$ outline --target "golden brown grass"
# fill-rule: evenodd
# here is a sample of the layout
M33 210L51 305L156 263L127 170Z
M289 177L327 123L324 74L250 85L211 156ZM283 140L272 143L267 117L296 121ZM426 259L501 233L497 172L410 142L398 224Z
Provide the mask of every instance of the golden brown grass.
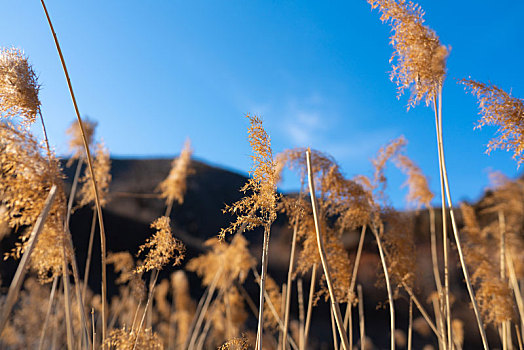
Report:
M488 347L483 324L498 332L503 350L521 345L524 334L524 305L519 283L524 278L523 247L524 186L522 180L513 181L498 175L492 189L475 208L462 204L463 227L460 232L453 210L444 154L442 124L442 90L450 48L443 45L436 33L425 25L423 11L418 4L402 0L368 0L369 4L381 12L381 20L391 25L393 49L391 79L397 84L399 95L410 89L409 108L423 101L434 108L441 184L443 252L437 252L435 215L431 205L434 196L421 169L405 153L407 141L402 136L385 145L373 161L373 175L347 178L332 156L305 147L287 150L274 157L271 142L260 117L247 115L253 165L250 178L242 188L243 198L223 209L234 216L234 221L204 245L204 253L188 262L184 270L197 275L206 289L198 304L192 298L188 277L182 268L171 274L171 280L159 280L160 271L170 265L181 267L186 246L173 235L170 218L173 204L183 205L191 169L192 150L188 140L164 181L158 184L159 197L165 200L166 213L150 225L156 231L138 248L137 261L130 252L111 253L106 257L102 208L110 198L111 164L108 150L94 139L96 122L81 118L69 77L46 7L42 1L62 63L78 120L69 127L71 159L77 159L78 206L93 205L101 228L102 295L95 295L85 286L82 293L68 222L76 191L67 205L62 170L47 141L39 96L40 86L31 64L20 49L0 49L0 237L7 226L20 236L7 258L23 258L2 310L1 346L10 349L34 348L131 349L283 349L305 350L315 345L309 332L314 307L325 299L330 305L335 348L353 349L352 316L353 306L358 303L361 349L372 344L365 331L363 289L358 279L359 265L367 230L374 234L366 239L377 245L382 269L379 282L386 285L390 315L391 348L405 344L412 348L411 331L427 334L432 330L443 350L461 349L466 345L467 324L454 317L450 293L448 255L456 253L448 247L447 216L451 218L456 247L484 347ZM519 165L524 158L524 103L498 87L470 80L461 81L478 99L481 117L477 126L493 125L498 127L495 138L488 144L488 150L503 149L511 152ZM386 167L391 161L406 175L407 201L418 209L427 207L431 216L431 245L436 292L431 295L435 316L428 315L418 297L413 217L389 207ZM293 230L287 283L281 285L267 274L270 230L280 212L286 215ZM281 196L276 189L284 166L298 172L302 187L299 196ZM244 231L263 228L261 274L256 271L257 261L253 258ZM395 323L395 300L409 298L409 324L407 332ZM112 263L119 294L107 303L105 263ZM44 131L44 144L31 134L28 126L40 117ZM260 284L258 310L245 286L251 281ZM302 279L311 272L306 318ZM292 292L298 288L299 316L291 314ZM357 251L348 250L347 241L361 231ZM32 273L19 293L27 261ZM56 188L56 199L46 202L50 188ZM444 287L441 283L439 260L444 261ZM91 309L93 318L90 331L85 318ZM343 321L339 304L347 303L346 316ZM89 165L84 175L79 177L83 161ZM247 328L258 320L257 334ZM413 303L422 317L413 319ZM250 319L245 306L249 307L257 320ZM30 238L38 236L33 248ZM53 281L50 292L46 283ZM311 201L307 198L306 180ZM96 157L90 157L94 146Z

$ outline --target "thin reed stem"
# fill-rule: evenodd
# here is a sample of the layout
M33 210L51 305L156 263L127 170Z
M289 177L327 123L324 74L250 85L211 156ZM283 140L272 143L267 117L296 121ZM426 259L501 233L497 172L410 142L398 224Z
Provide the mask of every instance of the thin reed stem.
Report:
M84 273L83 288L83 295L86 295L87 287L89 278L90 268L92 257L92 253L93 247L94 237L96 226L97 214L96 210L93 210L92 221L90 231L90 235L88 244L88 248L86 261Z
M293 232L291 248L289 264L288 269L287 284L288 288L286 289L284 311L284 329L288 329L290 305L292 280L292 276L293 272L295 256L296 240L298 228L298 220L296 220L293 228ZM287 335L287 330L283 335L283 343L285 347ZM285 350L285 348L282 349Z
M283 348L282 349L282 350L286 350L286 348L285 343L282 342L283 338L283 333L287 333L287 329L284 324L283 328L279 330L279 336L277 345L277 349ZM285 283L282 285L281 298L281 306L280 310L284 310L286 302L287 289L288 289L286 284ZM286 330L285 332L283 331Z
M506 284L506 271L505 262L506 258L505 257L506 253L505 238L506 229L505 224L505 218L502 210L498 210L498 217L500 240L500 277L502 282ZM508 333L511 329L508 321L501 322L502 334L502 338L503 350L508 350Z
M361 230L360 237L352 272L350 286L348 292L348 301L345 314L344 321L344 326L348 331L349 348L353 350L353 341L352 318L353 298L355 297L354 290L356 282L356 279L361 258L367 225L364 225Z
M45 337L45 335L51 314L54 301L59 277L57 276L55 277L54 277L52 285L49 299L48 304L48 306L42 329L38 347L38 350L42 349Z
M7 296L4 302L0 316L0 333L1 335L7 323L10 314L18 298L27 269L32 251L43 228L44 224L56 195L57 190L57 186L53 185L48 195L42 211L36 221L33 227L25 248L25 250L21 259L9 288Z
M283 322L278 313L269 295L265 289L264 291L264 296L268 306L273 316L277 322L280 330L283 330L284 328ZM289 334L288 333L287 341L293 350L298 350L298 348L295 342ZM260 284L260 276L257 271L253 268L252 270L258 283Z
M473 308L475 313L476 319L483 344L485 350L489 349L487 338L481 317L477 301L476 302L474 291L470 279L469 273L467 269L458 230L455 219L447 173L443 144L442 125L442 85L439 88L439 107L438 130L440 154L440 160L445 188L445 192L449 208L450 215L455 242L467 288Z
M85 313L83 295L85 295L86 289L80 290L80 281L78 272L78 268L75 255L73 253L71 263L75 285L76 297L78 301L77 305L79 314L81 319L84 340L88 348L90 347L91 341L88 329L90 328ZM83 161L78 159L78 162L69 197L68 202L65 222L64 223L64 235L71 251L74 252L74 248L71 235L69 228L70 219L74 200L76 193L80 172ZM85 288L85 282L83 287Z
M203 348L205 340L210 329L212 320L213 319L212 315L216 313L217 309L218 301L223 298L224 298L225 291L222 287L218 293L210 308L209 315L210 313L210 317L207 318L203 330L198 339L196 347L197 350L201 350ZM226 337L229 339L229 336Z
M513 259L510 249L506 253L507 265L509 274L509 278L510 284L514 293L518 311L520 318L520 331L521 332L517 331L517 335L520 339L524 338L524 307L522 295L519 287L514 266ZM516 325L517 329L519 327Z
M433 100L435 117L435 122L437 138L437 144L439 163L440 184L441 192L442 231L443 258L444 270L444 295L445 307L444 314L446 321L447 339L445 343L445 349L452 349L452 338L451 315L449 294L450 296L449 287L449 258L448 253L449 247L449 243L447 231L447 223L446 206L445 189L442 160L442 149L441 145L442 141L440 137L439 128L440 119L439 117L437 103L437 96L434 96Z
M106 254L106 240L102 212L97 184L93 167L93 162L88 142L76 99L65 62L57 37L44 1L45 0L40 0L47 19L64 72L71 97L79 125L85 149L95 197L95 202L98 213L101 239L101 254L102 276L101 300L102 318L102 343L103 345L106 335L106 313L107 297Z
M331 302L331 306L334 310L337 327L345 350L350 350L348 341L341 314L339 305L336 301L332 281L322 237L320 230L320 224L318 216L318 211L315 192L313 175L311 161L311 152L309 148L306 152L308 179L314 221L317 241L319 252L330 297Z
M317 270L317 264L315 263L312 268L312 272L310 285L310 289L308 299L308 309L307 311L304 332L304 349L307 349L307 344L309 333L311 322L313 306L314 293L315 289L316 278Z
M158 279L159 271L155 269L153 273L154 273L154 278L151 284L150 283L149 293L144 312L143 313L140 323L136 332L136 337L135 342L133 348L133 350L135 350L138 343L139 335L143 326L146 317L147 311L152 301L157 279Z
M344 326L348 328L349 318L351 317L352 301L354 297L354 290L356 282L356 279L361 258L361 255L365 238L366 229L366 225L364 225L361 230L361 232L358 246L352 272L349 290L348 291L348 302L344 319ZM352 341L350 338L350 349L352 349L351 345Z
M444 329L444 321L442 316L445 308L444 294L440 275L437 248L436 228L435 211L433 207L427 202L427 207L429 212L430 224L430 245L432 261L433 274L437 290L440 310L437 318L437 314L435 314L437 324L440 332ZM438 341L441 343L441 340Z
M338 349L338 348L337 329L334 318L333 308L330 308L331 324L333 341L334 349Z
M64 300L65 316L66 320L65 321L67 340L67 346L68 350L74 350L73 329L71 309L70 285L67 262L67 257L65 253L65 242L62 242L63 259L62 268L63 289L64 293Z
M194 345L197 340L198 333L203 321L205 315L209 306L212 297L216 288L216 285L221 275L222 269L221 267L217 272L212 282L209 287L204 301L203 296L199 303L202 302L202 305L198 313L198 308L190 328L189 335L186 339L186 343L183 348L186 349L193 349Z
M303 286L303 282L302 278L298 278L297 283L298 300L299 308L299 350L303 350L304 342L304 336L305 318L304 301Z
M360 334L360 338L361 350L365 350L366 348L365 324L364 313L364 302L362 290L362 286L360 284L357 286L358 304L359 318Z
M407 346L407 350L412 350L412 345L413 325L413 301L411 297L410 296L409 302L409 306L408 323Z
M374 233L378 248L385 279L387 289L389 305L390 313L390 346L391 350L395 350L395 340L394 336L395 326L395 317L393 297L393 293L390 281L389 273L387 267L384 250L381 240L375 228L372 228L372 232Z
M519 350L523 350L523 345L521 333L520 333L517 325L515 323L515 332L516 334L519 347Z
M264 229L264 237L263 244L261 273L260 284L259 314L258 318L257 337L257 349L262 350L262 339L264 316L264 305L265 283L267 273L268 257L270 226L265 224Z
M92 335L92 350L95 350L96 346L96 330L94 316L94 308L92 308L91 311L91 317Z

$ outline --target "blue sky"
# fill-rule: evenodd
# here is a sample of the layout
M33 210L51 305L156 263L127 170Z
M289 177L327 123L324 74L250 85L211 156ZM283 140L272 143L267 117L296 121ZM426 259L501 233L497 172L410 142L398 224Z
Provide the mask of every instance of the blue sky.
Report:
M337 159L346 175L371 174L370 161L381 145L403 134L409 141L407 151L429 177L432 188L438 193L439 186L433 113L423 105L406 112L407 95L397 101L396 87L389 79L391 48L389 44L390 30L364 0L342 1L157 1L92 1L48 1L48 6L65 56L82 114L100 122L96 136L103 138L114 156L169 157L178 153L186 137L191 138L196 158L240 172L247 172L250 167L250 151L246 131L245 113L261 115L275 152L291 147L308 146L330 153ZM521 19L524 3L520 1L419 1L426 13L426 23L436 31L443 43L452 47L443 97L444 138L451 188L455 201L478 198L488 183L488 169L500 170L511 177L520 173L509 152L497 151L488 156L484 154L485 146L494 133L495 128L473 129L478 116L475 97L466 95L455 79L467 77L496 84L520 98L524 97L524 24ZM5 1L0 26L0 45L22 48L33 64L42 85L41 98L50 139L59 154L67 154L66 129L75 116L49 29L38 0ZM400 188L404 178L393 168L387 172L390 182L389 193L394 204L402 208L405 189ZM287 176L282 188L288 190L297 188L293 176Z

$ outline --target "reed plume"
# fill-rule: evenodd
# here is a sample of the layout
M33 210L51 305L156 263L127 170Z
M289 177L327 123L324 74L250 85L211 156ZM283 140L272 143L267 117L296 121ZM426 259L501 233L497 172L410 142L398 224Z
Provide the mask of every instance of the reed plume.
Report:
M185 247L182 242L177 239L172 235L170 223L170 219L164 216L155 220L151 225L151 227L157 230L144 244L140 246L137 256L147 251L144 261L135 268L135 273L141 273L155 269L160 270L174 258L173 266L179 265L183 260L185 253Z
M224 239L227 233L235 233L241 226L245 225L245 230L252 230L259 226L268 227L276 218L277 210L277 201L280 196L276 193L277 181L277 176L270 139L263 127L262 120L256 116L246 115L250 122L250 126L248 132L250 144L254 154L251 157L253 161L253 165L250 172L251 177L241 190L246 196L240 200L231 205L227 205L223 211L225 213L231 213L237 215L236 221L231 223L229 227L222 229L219 235L220 239Z
M12 48L0 48L0 116L7 118L20 117L22 124L26 126L31 124L35 121L41 105L39 98L39 94L40 86L37 80L37 76L24 53L20 49Z
M184 200L184 196L187 186L187 177L192 171L190 167L192 151L190 142L188 138L185 143L179 157L175 158L172 163L171 169L166 179L161 182L158 187L161 193L161 197L166 199L166 206L170 206L175 200L178 204L182 204Z
M476 297L482 314L486 323L492 323L496 325L512 319L513 315L513 304L511 300L511 293L507 284L501 281L498 268L491 263L493 254L490 254L489 247L493 245L488 244L489 238L486 231L482 230L477 221L477 218L473 208L466 204L462 204L461 207L465 226L463 231L467 240L464 249L466 261L473 271L471 276L473 284L477 287Z
M211 285L219 272L220 276L217 282L217 287L227 289L233 282L237 281L243 284L250 270L256 263L248 248L248 242L242 234L236 234L231 243L222 242L217 238L212 238L206 241L204 245L211 249L206 253L190 260L186 266L186 270L194 272L202 278L202 283L205 287Z
M96 182L98 186L99 203L103 207L107 204L110 184L112 179L111 170L111 161L109 152L102 142L96 145L94 162L93 163L93 168ZM90 204L95 206L95 195L90 172L86 167L85 175L79 180L81 185L78 191L78 194L80 198L78 206L81 207Z
M35 223L43 208L49 191L54 184L58 185L58 192L42 231L32 253L31 268L37 272L42 282L49 282L62 271L63 254L62 250L65 238L63 230L63 226L65 215L65 196L62 183L63 177L59 163L55 156L51 154L44 158L42 147L31 134L20 130L7 122L1 122L0 127L0 193L6 212L4 218L10 227L16 229L22 226L32 227ZM23 254L31 229L22 231L19 241L9 255L19 257ZM68 258L72 256L70 248L66 244L65 251Z
M111 330L108 336L104 342L104 347L110 350L132 350L136 348L146 350L163 350L164 348L160 337L149 328L137 333L133 330L129 330L125 328Z
M390 24L393 33L390 42L394 50L389 62L392 62L391 80L398 85L398 96L402 95L405 89L411 89L411 94L407 108L416 106L423 98L428 106L433 101L438 87L442 85L446 72L446 60L449 53L449 48L441 44L439 38L434 31L425 25L424 12L419 5L410 1L400 0L367 0L373 9L378 8L381 13L381 21Z
M524 100L513 96L495 85L491 85L476 81L463 79L459 82L464 85L467 90L477 97L481 117L477 123L476 128L481 128L484 126L497 126L496 136L488 143L486 152L489 154L492 150L499 149L513 152L513 158L520 165L524 160L523 152L524 148Z
M70 136L69 143L69 148L72 153L72 155L68 163L69 164L75 159L81 159L85 158L85 151L84 142L82 136L82 131L79 126L78 121L74 120L66 131L66 134ZM90 148L91 148L93 144L95 131L98 124L96 121L93 121L88 118L82 118L82 122L87 142Z
M407 177L407 178L403 186L408 186L408 192L406 196L406 200L409 204L413 204L416 208L420 208L423 205L430 209L431 204L430 204L434 197L434 193L430 190L427 177L422 172L420 168L407 156L401 153L396 155L396 156L393 160L395 164Z

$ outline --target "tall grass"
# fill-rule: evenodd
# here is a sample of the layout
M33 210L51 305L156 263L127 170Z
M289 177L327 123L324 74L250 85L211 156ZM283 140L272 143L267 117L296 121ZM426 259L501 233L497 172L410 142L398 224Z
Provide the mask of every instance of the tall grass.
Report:
M421 7L405 0L367 0L370 5L381 12L381 20L392 26L392 79L398 86L399 95L410 89L408 109L422 102L433 109L440 180L441 219L439 223L426 176L407 155L407 140L402 137L386 143L372 162L373 176L358 175L348 179L332 156L306 147L287 150L275 155L261 117L247 114L247 131L253 162L250 178L242 188L243 198L223 208L235 220L202 246L203 253L184 264L185 244L175 237L171 216L184 202L192 170L192 150L188 140L179 156L172 161L170 173L157 185L157 194L135 194L152 199L164 200L165 212L151 224L152 235L133 252L106 252L106 236L102 209L110 199L111 167L109 152L94 136L96 123L82 119L64 58L45 3L41 1L69 88L77 120L70 128L72 158L78 161L68 201L65 194L64 175L48 139L39 97L40 84L28 60L19 49L0 49L0 223L20 239L5 258L20 259L16 273L2 302L0 317L0 347L8 349L208 349L312 349L324 344L346 350L371 348L374 342L388 344L392 350L403 347L400 335L407 334L407 349L416 347L415 331L443 350L463 349L476 336L485 349L489 349L487 330L493 334L489 341L505 350L521 347L524 336L523 255L524 181L495 176L492 191L474 206L461 204L462 227L454 209L444 152L443 91L449 47L443 45L435 32L425 25ZM481 117L477 126L497 125L497 134L487 148L511 150L518 165L524 160L524 101L497 87L469 79L460 81L478 100ZM389 205L385 167L395 165L406 177L407 201L427 214L429 237L421 239L413 220L414 213L399 213ZM386 290L380 294L389 313L382 338L371 339L373 318L366 314L365 302L372 299L369 276L363 274L364 262L374 261L380 268L375 281ZM69 223L75 209L89 204L93 210L85 271L81 280L74 248ZM289 239L287 279L281 284L270 276L270 237L275 235L275 222L279 216L289 224L291 234L278 239ZM101 292L98 296L88 286L96 221L100 230ZM304 187L297 196L278 194L277 187L284 167L297 172ZM416 266L416 252L428 243L432 270L422 271ZM115 270L118 293L109 303L107 296L107 264ZM466 289L473 312L465 315L451 299ZM458 259L466 287L453 285L450 276L453 259ZM187 273L198 275L205 290L196 303ZM260 261L254 257L248 240L255 234L262 234ZM41 144L28 128L39 119L45 138ZM332 334L332 342L322 338L315 328L321 325ZM320 319L322 300L326 301L331 319ZM431 284L423 294L419 288L427 271ZM169 282L160 271L177 266ZM351 239L358 243L354 248L346 243ZM258 306L253 299L253 289L258 296ZM442 232L440 252L438 230ZM399 315L407 315L407 325ZM451 249L451 232L455 250Z

